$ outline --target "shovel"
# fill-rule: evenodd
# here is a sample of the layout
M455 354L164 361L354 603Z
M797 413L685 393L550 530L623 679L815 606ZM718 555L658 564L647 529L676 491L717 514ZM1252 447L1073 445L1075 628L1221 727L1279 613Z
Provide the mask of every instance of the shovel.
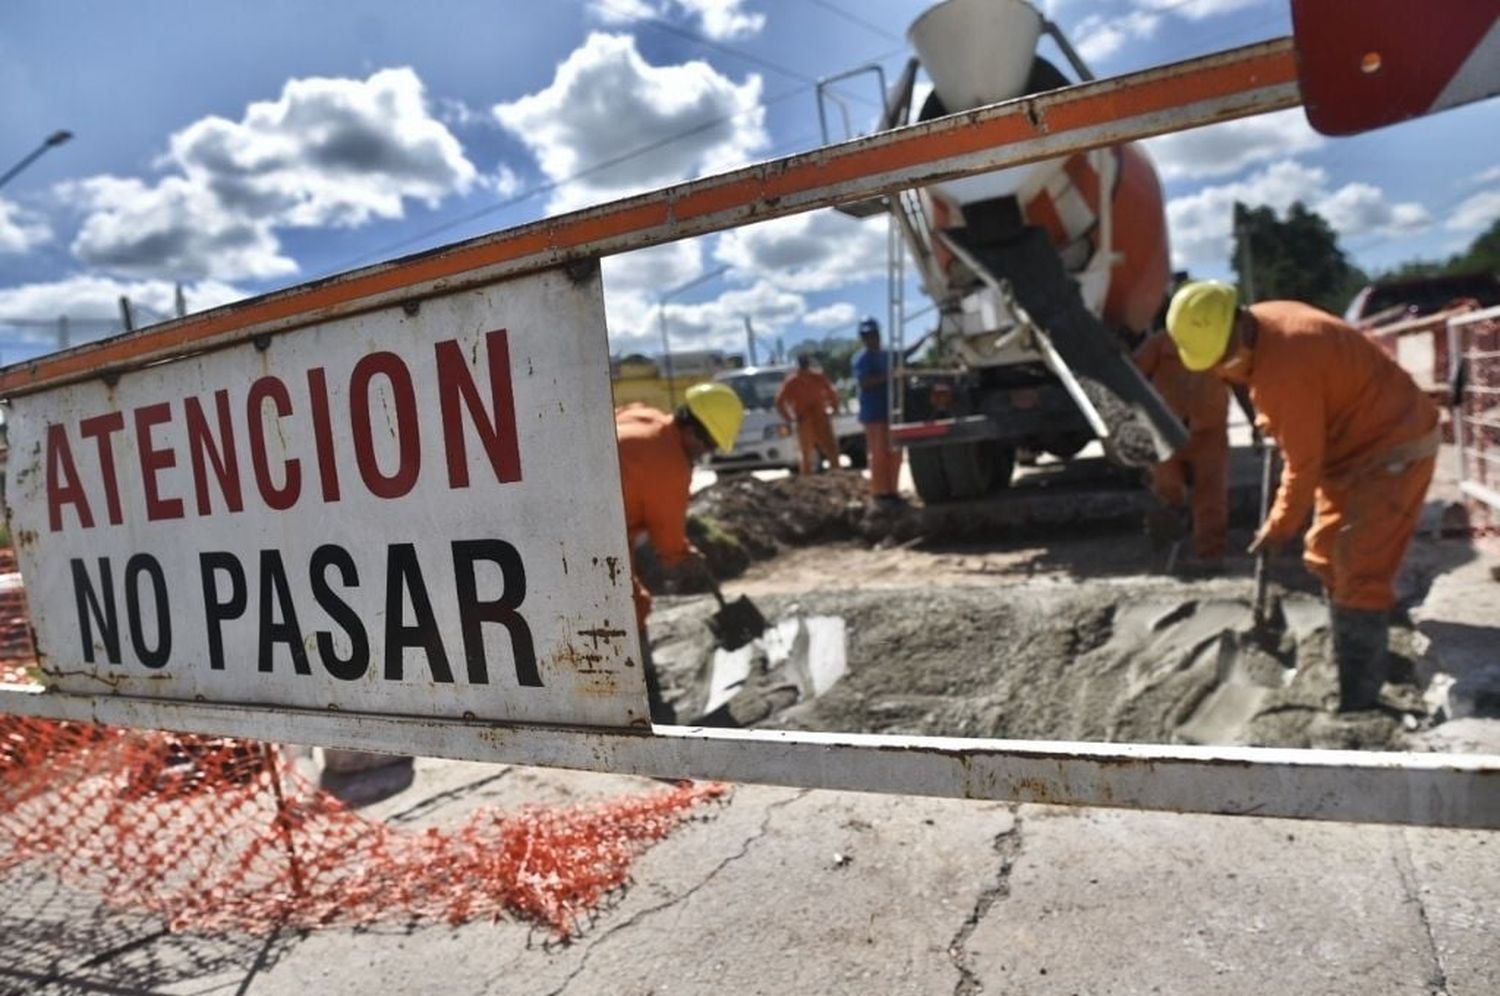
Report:
M719 646L725 650L732 651L744 646L765 633L768 627L767 621L757 607L744 595L731 602L726 602L717 581L710 579L713 593L721 608L708 620L708 626Z
M1268 551L1263 547L1256 554L1254 569L1254 585L1251 612L1251 627L1247 630L1237 629L1225 632L1221 638L1219 650L1219 668L1221 680L1228 680L1230 676L1242 673L1246 657L1270 654L1274 656L1280 646L1283 624L1272 616L1277 615L1269 597ZM1268 516L1276 457L1274 448L1266 443L1262 458L1261 503L1260 521L1263 527Z
M1293 675L1289 670L1271 674L1266 666L1273 660L1278 660L1284 621L1273 617L1278 614L1269 599L1268 552L1263 548L1256 553L1254 572L1254 589L1249 630L1234 628L1223 632L1219 639L1217 666L1218 686L1202 711L1205 728L1212 729L1213 723L1230 719L1242 724L1255 714L1270 689L1284 686ZM1262 455L1261 516L1262 527L1268 515L1276 456L1273 448L1267 443Z
M1270 622L1268 608L1268 551L1263 547L1257 551L1254 570L1254 596L1252 604L1252 617L1255 633L1262 634L1269 630ZM1269 515L1272 484L1275 472L1276 449L1268 443L1263 443L1261 490L1260 524L1263 529Z

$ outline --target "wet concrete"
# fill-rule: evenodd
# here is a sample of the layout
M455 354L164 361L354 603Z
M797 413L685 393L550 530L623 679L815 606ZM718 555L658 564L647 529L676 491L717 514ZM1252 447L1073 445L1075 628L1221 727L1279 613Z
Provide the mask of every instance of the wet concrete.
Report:
M1047 580L986 588L855 592L820 591L758 599L772 620L819 616L844 620L846 675L816 693L789 677L784 653L746 650L727 684L703 622L711 602L685 599L663 606L653 620L654 653L681 714L694 718L712 712L716 723L835 732L1226 745L1405 749L1407 736L1435 722L1418 686L1420 642L1409 628L1394 627L1391 636L1396 665L1385 697L1397 710L1338 718L1328 714L1337 690L1324 608L1310 596L1283 592L1277 627L1263 638L1254 637L1243 583L1230 580L1184 583L1150 576L1062 584Z

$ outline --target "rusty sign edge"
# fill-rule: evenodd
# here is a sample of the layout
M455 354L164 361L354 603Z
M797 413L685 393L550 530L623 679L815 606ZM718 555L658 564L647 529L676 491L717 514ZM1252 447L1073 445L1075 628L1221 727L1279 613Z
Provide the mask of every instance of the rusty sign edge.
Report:
M288 733L273 740L304 743L309 732L323 746L660 777L711 779L832 790L1221 815L1500 830L1500 755L1485 755L997 740L668 727L640 731L534 725L526 726L366 715L355 718L319 712L134 699L124 696L69 696L17 686L0 686L0 711L70 721L163 727L188 732L240 736L251 730Z

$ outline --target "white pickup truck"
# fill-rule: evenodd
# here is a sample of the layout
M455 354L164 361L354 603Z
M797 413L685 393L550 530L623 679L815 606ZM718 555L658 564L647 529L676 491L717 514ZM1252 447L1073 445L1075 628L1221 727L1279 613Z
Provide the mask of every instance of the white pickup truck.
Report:
M709 460L713 469L719 472L760 469L797 469L801 461L794 429L783 421L774 408L774 399L783 381L796 368L789 366L759 366L719 372L714 378L734 390L745 406L745 418L733 450L727 453L715 452ZM851 411L833 415L833 427L839 450L853 468L863 468L866 462L864 431Z

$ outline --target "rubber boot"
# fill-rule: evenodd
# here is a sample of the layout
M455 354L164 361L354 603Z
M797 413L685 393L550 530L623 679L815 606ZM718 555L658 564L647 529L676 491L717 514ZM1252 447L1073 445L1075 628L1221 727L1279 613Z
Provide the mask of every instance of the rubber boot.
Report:
M1330 609L1333 651L1338 674L1339 692L1338 711L1342 713L1373 709L1379 706L1379 692L1386 678L1388 631L1387 613L1381 611L1355 610L1332 605Z

